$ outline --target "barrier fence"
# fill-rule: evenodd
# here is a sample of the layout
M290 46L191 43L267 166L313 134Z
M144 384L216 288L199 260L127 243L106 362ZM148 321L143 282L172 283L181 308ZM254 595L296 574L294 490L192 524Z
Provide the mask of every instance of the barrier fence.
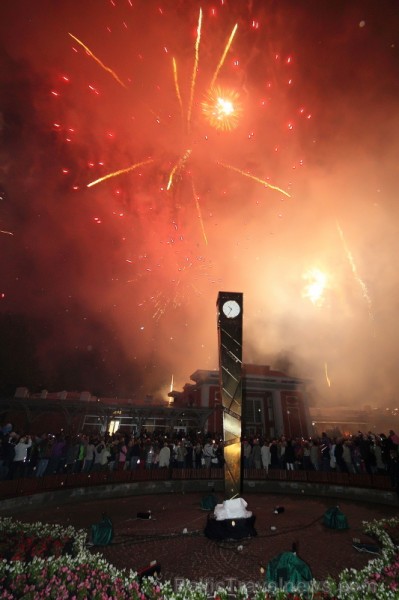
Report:
M59 474L44 476L0 481L0 500L27 495L64 489L88 487L111 484L124 484L137 482L183 480L220 480L224 478L224 472L223 468L199 469L143 469L120 471L106 471L70 474ZM244 481L258 481L299 482L313 484L348 486L392 491L393 489L390 477L386 475L364 473L360 474L353 474L330 471L300 471L270 470L267 474L264 469L246 469L243 474Z

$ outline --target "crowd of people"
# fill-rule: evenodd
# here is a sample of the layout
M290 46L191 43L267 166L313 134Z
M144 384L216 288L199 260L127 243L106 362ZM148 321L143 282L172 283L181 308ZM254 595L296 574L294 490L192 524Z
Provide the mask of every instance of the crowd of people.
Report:
M161 432L134 434L118 432L114 435L84 434L74 436L49 434L29 435L14 431L10 423L0 427L0 479L4 480L25 477L39 477L60 473L67 473L164 468L218 468L224 465L222 436L175 434L168 436ZM244 469L263 469L267 471L276 469L330 471L353 473L386 474L391 476L393 487L399 490L399 436L392 430L387 434L360 433L344 437L332 437L325 434L310 439L282 437L270 440L257 436L244 438L242 442L242 461Z
M148 433L144 431L139 435L127 434L119 432L113 435L83 434L73 436L60 434L56 435L44 433L39 435L22 434L14 431L10 423L0 427L0 480L28 477L39 477L61 473L73 473L124 470L163 468L187 468L218 467L223 465L223 443L214 439L179 435L169 437L159 433Z

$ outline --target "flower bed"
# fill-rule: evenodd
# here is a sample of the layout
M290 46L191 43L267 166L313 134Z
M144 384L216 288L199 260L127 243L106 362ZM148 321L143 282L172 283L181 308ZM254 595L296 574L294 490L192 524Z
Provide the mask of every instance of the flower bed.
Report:
M54 557L59 557L65 554L72 554L73 548L73 543L71 539L67 537L59 539L51 537L40 537L36 535L15 532L12 536L5 533L0 534L0 559L4 559L8 561L16 561L29 562L35 557L41 557L45 558Z
M345 569L336 581L314 582L309 589L276 589L266 583L247 584L233 589L210 589L206 582L193 583L189 581L180 582L177 588L169 581L162 582L149 576L140 583L135 572L118 570L98 554L92 554L85 548L86 532L69 527L49 526L37 523L31 525L0 518L0 541L5 539L5 532L15 543L15 552L10 555L7 549L0 563L0 599L13 599L34 600L44 598L79 600L91 599L106 600L200 600L211 598L218 600L298 600L306 599L323 600L396 600L399 596L399 559L398 548L391 534L399 530L399 518L364 523L364 531L378 540L381 546L381 554L361 570Z

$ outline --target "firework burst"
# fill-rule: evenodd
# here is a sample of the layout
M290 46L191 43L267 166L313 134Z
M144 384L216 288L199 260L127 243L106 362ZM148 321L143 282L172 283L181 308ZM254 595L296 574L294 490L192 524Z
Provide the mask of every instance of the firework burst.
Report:
M289 192L272 183L270 174L256 172L257 165L246 158L245 152L231 152L243 135L251 157L257 130L248 130L251 121L245 111L250 99L245 71L238 57L240 38L238 24L226 24L223 43L214 37L210 17L198 9L194 37L184 50L174 48L171 43L162 47L163 59L156 63L152 52L151 67L146 68L144 52L138 52L137 73L127 75L109 41L104 47L70 32L78 69L84 69L89 82L82 81L92 99L93 115L79 129L66 125L61 118L54 119L54 129L69 145L78 142L78 136L92 138L92 131L99 131L105 116L113 115L116 123L107 125L103 138L109 146L104 153L105 143L98 135L90 148L86 169L74 174L68 166L63 171L63 175L72 180L74 192L82 188L82 180L87 179L86 188L102 190L95 198L104 208L92 217L96 225L104 225L112 219L120 232L121 244L126 250L126 262L135 273L125 281L148 290L148 281L168 274L162 285L171 286L167 294L156 291L147 295L141 304L153 304L153 319L159 320L169 307L180 307L191 294L201 295L209 285L221 279L215 273L215 263L208 256L202 257L214 240L212 236L220 209L215 203L215 191L209 181L216 177L227 182L225 173L230 173L227 191L220 190L217 195L222 198L238 185L234 180L241 180L258 185L261 193L274 192L286 198L292 197ZM259 112L264 113L270 102L271 87L266 83L267 96L256 100ZM135 252L128 249L137 232L140 248ZM156 93L141 91L137 84L141 79ZM52 97L58 102L65 94L54 86ZM74 77L62 75L60 79L62 86L69 85ZM282 151L276 143L271 149L277 157ZM287 135L291 135L293 119L289 126L283 123ZM105 197L109 198L112 216L107 213ZM281 62L280 56L275 55L276 66ZM286 60L283 67L290 68L291 61ZM129 32L129 24L123 20L125 30ZM196 282L195 271L202 273ZM273 170L274 156L268 171ZM158 89L163 94L157 99Z
M238 126L240 116L242 112L242 106L239 99L239 93L235 90L223 89L220 87L214 87L208 91L202 104L202 111L205 117L213 128L223 131L230 131Z

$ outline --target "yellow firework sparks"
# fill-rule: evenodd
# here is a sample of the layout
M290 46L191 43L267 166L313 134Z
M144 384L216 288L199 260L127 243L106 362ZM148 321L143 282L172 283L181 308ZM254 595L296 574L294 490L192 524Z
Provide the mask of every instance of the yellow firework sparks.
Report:
M244 171L236 167L220 162L218 162L219 165L225 168L241 174L241 175L259 183L271 189L279 192L288 197L291 197L289 193L282 189L276 186L272 185L266 181L258 177Z
M187 149L185 153L180 157L174 166L171 171L168 179L167 190L168 191L170 190L173 184L175 174L182 169L185 164L190 156L192 151L191 149Z
M202 104L202 111L205 117L213 128L228 131L237 127L242 108L239 102L239 95L237 91L224 89L216 87L209 90Z
M175 58L172 59L173 70L174 82L176 94L179 104L181 111L182 117L183 115L183 109L182 100L180 92L180 89L178 81L177 68L177 64Z
M200 206L199 201L199 197L197 193L196 192L194 184L193 179L191 179L193 196L196 204L197 214L200 221L202 231L206 246L208 242L205 230Z
M86 185L88 188L92 187L109 179L127 173L136 169L142 166L152 163L154 159L149 159L136 163L127 168L116 171L108 174Z
M371 299L369 295L368 290L366 285L358 273L356 265L353 256L348 247L342 230L338 222L336 224L345 252L353 274L356 281L360 287L362 291L363 296L367 303L370 318L374 319L372 308L372 304Z
M201 36L202 18L202 9L200 9L197 30L197 36L195 46L195 56L192 77L191 81L190 94L190 98L188 107L187 118L187 123L189 127L191 119L191 115L194 96L195 86L199 60L199 48Z
M223 65L228 52L230 48L237 30L238 26L238 24L236 24L233 29L227 42L223 53L221 58L218 64L215 72L213 76L211 81L210 88L213 88L215 84L216 80Z
M327 275L323 272L316 268L312 268L303 275L303 279L307 282L302 293L302 297L307 298L316 306L322 306L324 302L324 298L323 295L325 291L327 284Z
M109 67L104 64L100 59L96 57L92 51L80 40L76 37L73 34L69 33L69 36L75 40L80 46L82 46L92 59L93 58L97 63L97 64L112 76L120 85L126 89L126 86L114 71Z
M325 376L328 387L331 387L331 383L330 379L328 375L328 369L326 361L324 364Z

